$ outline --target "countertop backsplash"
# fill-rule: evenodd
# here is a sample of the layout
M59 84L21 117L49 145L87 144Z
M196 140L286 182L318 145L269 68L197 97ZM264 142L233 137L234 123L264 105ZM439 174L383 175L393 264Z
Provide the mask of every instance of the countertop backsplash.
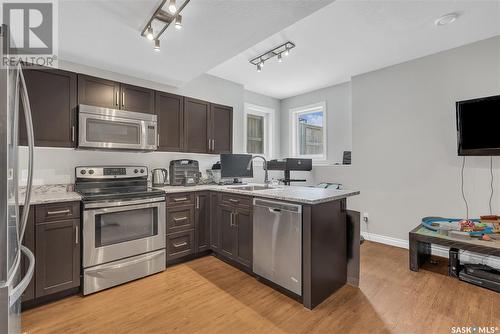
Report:
M83 150L64 148L50 148L36 147L34 154L34 169L33 184L39 186L48 185L72 184L75 182L74 171L75 167L80 166L97 165L145 165L150 170L154 168L168 168L171 160L180 159L193 159L199 161L199 168L203 175L206 176L206 169L210 169L219 159L218 155L183 153L151 152L123 152L101 151ZM25 186L27 181L28 151L27 147L20 147L19 152L19 186ZM253 182L262 183L264 178L264 172L261 164L255 164L254 169L254 179L245 179L246 182ZM279 171L270 171L270 178L278 179L283 177L283 173ZM303 175L310 179L312 175Z

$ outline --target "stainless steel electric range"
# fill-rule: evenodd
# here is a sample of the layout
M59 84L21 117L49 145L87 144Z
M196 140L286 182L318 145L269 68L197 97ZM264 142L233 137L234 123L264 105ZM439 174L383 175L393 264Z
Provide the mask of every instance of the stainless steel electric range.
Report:
M148 171L146 166L87 166L75 168L75 189L82 196L83 204L83 226L82 231L83 243L83 294L85 295L155 273L163 271L166 263L165 240L165 224L166 220L165 193L161 190L151 188L147 186Z

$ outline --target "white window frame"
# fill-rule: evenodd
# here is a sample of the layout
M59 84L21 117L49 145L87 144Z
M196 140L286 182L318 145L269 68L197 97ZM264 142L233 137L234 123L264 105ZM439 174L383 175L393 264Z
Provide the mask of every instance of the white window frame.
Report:
M327 145L328 130L326 101L322 101L317 103L294 108L289 110L290 118L290 124L291 126L290 131L291 135L290 146L290 150L292 157L305 158L309 158L316 162L323 162L327 161L327 154L328 150ZM303 155L299 154L298 145L299 147L298 136L298 124L297 119L298 114L318 112L319 111L323 112L323 154L313 155Z
M271 159L273 156L273 141L272 130L274 127L274 117L275 111L274 109L257 105L248 103L245 103L244 112L243 132L244 136L244 151L249 154L251 154L247 152L247 118L249 114L263 117L264 121L264 151L263 155L268 159ZM255 155L260 155L258 154L252 154Z

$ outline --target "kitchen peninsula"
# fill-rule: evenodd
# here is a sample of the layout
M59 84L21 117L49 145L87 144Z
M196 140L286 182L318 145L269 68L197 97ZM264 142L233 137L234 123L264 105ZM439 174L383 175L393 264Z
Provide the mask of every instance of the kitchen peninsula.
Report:
M167 266L186 261L201 256L212 254L218 258L256 277L263 282L299 301L307 308L313 309L347 282L347 258L346 203L347 197L358 195L360 191L339 190L289 186L265 187L261 185L231 186L209 185L197 185L192 187L174 186L160 187L166 194L167 220ZM253 243L253 210L254 198L298 204L301 208L302 238L302 294L294 294L271 282L254 274L252 267ZM35 187L32 196L33 206L79 201L79 195L75 192L67 192L65 185Z

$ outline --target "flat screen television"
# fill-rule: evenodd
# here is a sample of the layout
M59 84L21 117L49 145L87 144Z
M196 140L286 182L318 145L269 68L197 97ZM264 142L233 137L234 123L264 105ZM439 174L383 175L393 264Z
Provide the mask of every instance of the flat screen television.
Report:
M458 141L458 156L481 156L500 155L500 95L463 101L456 102L457 133Z

